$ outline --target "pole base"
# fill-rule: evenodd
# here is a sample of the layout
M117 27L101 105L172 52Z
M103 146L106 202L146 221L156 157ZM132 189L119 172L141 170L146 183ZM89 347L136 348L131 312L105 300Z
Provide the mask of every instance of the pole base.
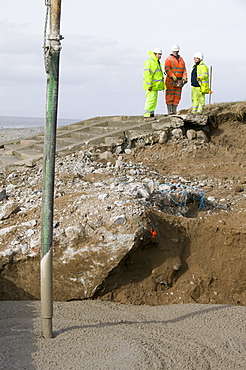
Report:
M44 338L50 338L54 337L52 335L52 319L50 318L46 319L42 318L42 334Z

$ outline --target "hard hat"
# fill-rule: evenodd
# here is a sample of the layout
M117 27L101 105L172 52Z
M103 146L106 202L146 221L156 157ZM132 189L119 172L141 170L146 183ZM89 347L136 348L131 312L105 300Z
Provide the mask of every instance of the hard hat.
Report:
M157 47L158 48L156 48L152 51L156 54L162 54L162 49Z
M177 44L173 44L172 47L171 51L179 51L180 49L179 45Z
M204 56L201 52L197 52L194 54L194 58L199 58L201 60L205 59L204 58Z

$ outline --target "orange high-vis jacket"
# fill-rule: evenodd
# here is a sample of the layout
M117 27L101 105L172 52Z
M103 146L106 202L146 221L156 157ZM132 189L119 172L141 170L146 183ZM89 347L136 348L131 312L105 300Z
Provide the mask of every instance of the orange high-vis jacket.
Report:
M164 65L167 76L171 78L175 75L178 79L187 78L187 74L186 67L185 63L182 57L179 56L178 61L177 58L175 56L171 55L165 60L165 65Z

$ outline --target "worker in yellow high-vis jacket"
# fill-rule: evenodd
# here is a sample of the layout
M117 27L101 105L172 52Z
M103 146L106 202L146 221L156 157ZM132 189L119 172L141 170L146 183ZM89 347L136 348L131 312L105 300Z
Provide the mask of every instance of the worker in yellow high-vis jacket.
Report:
M201 52L196 52L194 55L194 64L191 73L191 84L192 88L191 92L192 106L192 113L202 114L205 104L205 94L210 94L209 77L209 68L205 65L203 61L204 57Z
M162 50L159 48L155 48L154 50L149 52L149 58L144 64L143 87L146 92L146 99L144 109L144 121L151 121L156 120L155 115L154 115L157 104L158 95L158 91L165 90L164 77L160 61L162 54Z

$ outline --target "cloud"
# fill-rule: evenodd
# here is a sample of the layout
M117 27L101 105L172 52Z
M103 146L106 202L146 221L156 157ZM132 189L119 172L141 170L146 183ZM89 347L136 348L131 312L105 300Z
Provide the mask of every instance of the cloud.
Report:
M215 102L245 99L244 71L246 66L243 55L244 36L246 32L245 15L246 6L244 1L236 0L208 0L204 2L177 0L175 6L162 0L154 0L150 2L146 0L117 0L91 0L87 3L74 0L62 2L61 23L61 34L65 37L61 43L60 64L59 111L60 117L66 118L121 114L142 114L145 96L142 86L143 63L148 56L148 51L160 46L163 50L162 64L168 55L172 44L177 42L181 47L181 55L185 59L189 75L192 67L194 51L202 51L205 55L205 61L208 66L213 66L213 98ZM13 0L1 3L0 28L1 35L0 44L1 57L0 67L2 115L11 115L38 116L43 113L45 101L46 75L44 70L43 51L44 23L46 11L45 2L35 2L28 0ZM180 108L190 108L190 84L184 87ZM157 112L163 114L166 110L162 92L159 96Z

